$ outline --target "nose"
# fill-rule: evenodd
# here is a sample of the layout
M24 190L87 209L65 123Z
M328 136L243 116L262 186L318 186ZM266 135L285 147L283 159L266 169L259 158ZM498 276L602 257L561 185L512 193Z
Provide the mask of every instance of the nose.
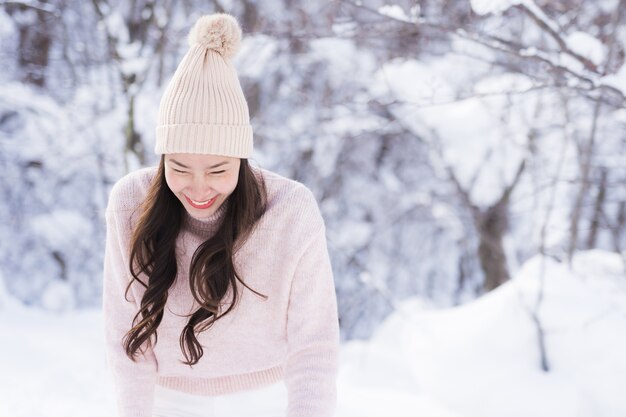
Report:
M189 198L198 199L197 201L201 201L206 197L212 195L212 188L209 180L203 175L194 175L192 181L191 185L190 190L192 194Z

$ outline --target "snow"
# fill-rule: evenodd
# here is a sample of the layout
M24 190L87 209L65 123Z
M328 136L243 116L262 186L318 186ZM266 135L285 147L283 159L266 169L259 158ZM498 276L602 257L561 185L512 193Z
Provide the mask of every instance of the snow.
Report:
M333 174L337 159L342 149L342 140L338 140L338 137L334 135L320 135L314 143L315 151L313 157L313 161L318 172L321 177L327 177Z
M338 381L338 409L335 417L429 416L434 417L583 417L587 416L622 417L626 411L626 399L622 391L626 383L626 359L623 355L626 345L626 283L623 258L616 254L596 250L575 254L571 268L550 258L536 256L524 264L513 280L475 301L451 309L436 309L422 299L410 298L399 304L397 310L381 324L370 340L345 342L341 348ZM115 408L112 380L105 366L101 314L99 310L80 310L54 314L23 306L13 300L0 306L0 324L4 339L20 342L4 345L0 365L0 414L17 417L78 416L113 416ZM549 372L540 371L536 330L529 316L542 287L544 299L537 313L545 330Z
M596 65L603 63L606 58L606 48L599 39L585 32L580 31L576 31L569 34L566 38L566 43L571 50L578 54L587 58Z
M326 76L333 87L338 88L346 81L346 74L350 74L355 79L370 75L377 66L372 55L365 50L358 49L350 39L320 38L311 41L310 46L312 54L318 59L324 61L327 65L326 72ZM345 57L350 57L350 59L345 59Z
M447 55L446 57L429 60L397 60L389 62L380 70L371 86L372 95L384 95L386 90L392 99L402 103L394 108L394 115L419 136L441 150L433 153L433 164L439 158L444 165L451 168L455 175L474 203L480 206L487 206L497 201L505 188L512 183L521 161L526 157L527 144L530 130L538 123L535 108L539 99L539 93L533 91L534 83L527 77L520 74L507 74L477 75L484 68L470 57L458 55ZM457 68L468 68L460 73ZM552 123L546 119L543 123Z
M115 10L110 13L104 12L106 17L104 21L106 26L105 27L109 34L115 38L118 44L125 44L129 42L129 38L128 29L121 11Z
M529 90L533 87L533 83L527 76L520 74L496 74L484 80L482 80L475 84L474 91L479 95L500 94L509 93L524 92Z
M45 310L53 312L70 311L76 307L76 303L73 289L66 281L62 281L57 279L48 283L41 299L42 306Z
M516 5L530 3L533 1L531 0L472 0L470 1L472 9L475 13L479 15L494 14L499 14Z
M545 319L551 373L539 372L535 335L526 310L534 305L540 262L523 263L542 245L552 254L560 255L569 243L572 204L580 175L576 142L587 140L592 121L591 100L576 94L576 88L610 86L626 93L626 65L603 77L588 70L570 53L561 51L548 34L517 6L521 5L562 36L569 49L597 64L605 60L606 51L599 40L606 14L615 12L618 0L602 0L585 4L572 20L530 0L475 0L447 13L437 6L373 5L380 14L411 22L424 18L446 25L471 8L478 14L449 34L452 42L426 41L404 59L386 49L377 35L371 46L363 22L374 16L334 12L321 6L306 6L319 39L305 39L296 52L283 35L293 28L279 1L262 2L259 26L248 28L235 63L254 105L255 155L262 166L306 183L320 198L336 273L343 340L365 336L393 308L398 309L370 340L342 345L338 416L481 416L501 415L626 416L624 401L616 390L624 386L623 360L615 353L625 345L615 317L623 314L622 259L602 252L585 252L574 257L574 271L546 260L546 301L539 313ZM111 184L128 169L140 168L140 160L124 152L127 104L118 70L148 78L145 84L136 84L135 126L147 150L146 165L153 165L154 128L164 84L156 86L158 68L152 36L143 49L128 38L128 9L101 5L107 18L103 23L86 9L63 10L62 21L71 29L67 52L77 71L77 87L64 86L69 71L58 47L52 49L47 91L15 83L21 76L17 60L18 23L37 17L30 11L11 18L0 7L0 35L4 40L7 70L0 96L3 190L0 277L0 318L7 356L0 365L0 415L75 415L81 410L113 416L111 381L106 380L102 358L99 311L79 309L98 304L104 231L103 211ZM513 282L478 301L450 310L433 310L474 296L483 276L473 251L477 243L470 215L459 200L445 170L452 169L476 206L488 206L500 197L529 150L534 151L511 198L510 233L504 239ZM625 193L623 127L626 111L602 108L593 165L610 173L598 247L613 248L611 223L616 222ZM171 32L163 53L163 79L168 80L187 47L183 36L199 13L156 5L156 19ZM475 41L477 32L513 39L526 46L519 54L530 58L508 67L507 56ZM106 61L105 29L114 37L121 60L116 64ZM582 239L586 239L596 188L583 201ZM588 84L565 72L562 78L532 57L560 66L591 80ZM380 36L393 35L397 25L382 25ZM399 301L415 293L429 298L430 306L415 298ZM616 40L626 39L626 29L619 27ZM231 0L221 3L227 11L237 4ZM555 79L571 89L550 86ZM85 63L80 52L86 47L90 52ZM28 400L36 395L44 406ZM529 147L529 135L538 139Z
M599 0L595 3L601 8L603 12L608 13L615 12L619 2L619 0Z
M32 218L30 225L31 233L46 242L50 247L55 249L64 248L76 247L78 242L88 239L92 234L93 225L84 216L77 212L63 209L58 209L50 213L38 215Z
M621 92L626 97L626 65L622 65L618 71L614 74L607 75L603 77L599 80L599 83L605 85L615 88Z
M101 314L99 310L80 310L59 314L52 314L39 310L26 308L14 302L11 308L0 313L0 327L3 331L3 339L0 384L0 416L38 417L81 416L110 417L115 415L112 383L105 366L102 331Z
M3 9L0 9L0 37L7 38L11 36L16 30L14 21L7 14Z
M149 65L149 61L147 57L141 55L141 43L138 41L130 43L117 45L117 50L120 56L122 73L127 76L134 74L140 74L145 71Z
M4 282L4 278L2 273L0 269L0 311L1 311L6 308L8 304L12 302L12 298L8 295L6 287Z
M360 247L366 245L370 239L373 232L371 224L362 221L352 220L340 224L339 227L332 230L328 230L329 238L331 238L336 248L347 250L352 247Z
M358 26L355 22L351 21L339 21L333 23L332 28L332 32L336 35L340 37L349 37L355 35L358 28Z
M416 60L396 60L385 64L381 70L376 74L375 80L370 89L371 93L375 96L383 94L388 89L393 96L402 101L419 104L427 104L447 101L453 98L454 90L440 72L435 69L432 65L426 65Z
M408 22L414 22L415 18L408 16L402 8L398 5L385 5L378 8L378 12L383 15L390 17L394 19L403 21Z
M278 47L277 43L272 37L261 34L250 35L246 37L242 41L240 50L233 59L239 76L254 79L259 78L268 64L275 56Z
M38 24L37 19L37 10L30 8L21 8L14 11L10 19L15 23L16 26L24 27L22 26L36 25ZM48 7L44 4L40 5L49 11L55 12L55 10L50 8L51 6Z
M620 330L626 323L626 282L621 258L614 254L595 251L578 254L575 258L573 271L553 260L536 257L527 262L512 281L476 301L453 309L424 311L422 305L409 300L400 311L389 317L367 343L355 342L344 345L339 387L351 386L348 392L363 386L393 387L395 391L417 399L424 398L448 411L469 417L512 416L551 416L568 417L597 415L618 417L626 412L626 400L619 391L626 382L626 362L621 353L626 347L626 333ZM546 331L548 359L552 367L549 373L540 372L535 330L526 309L534 305L543 266L545 283L545 300L539 313ZM361 404L375 407L369 395L362 395ZM392 415L403 410L394 407L386 415ZM416 407L413 415L420 415Z
M163 28L168 23L169 17L166 8L159 4L154 6L154 13L156 22L158 27Z
M482 206L493 204L499 197L504 187L512 182L516 170L524 155L522 149L510 142L502 140L503 136L498 130L493 129L494 110L501 108L499 103L504 101L497 98L483 99L471 99L451 104L421 109L419 113L425 122L436 134L435 140L443 144L443 157L448 166L454 167L455 174L463 186L470 194L474 202Z

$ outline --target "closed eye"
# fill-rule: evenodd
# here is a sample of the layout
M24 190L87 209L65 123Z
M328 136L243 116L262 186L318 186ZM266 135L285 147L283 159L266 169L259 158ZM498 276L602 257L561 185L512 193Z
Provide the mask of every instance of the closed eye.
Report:
M220 174L225 172L225 170L220 170L222 171L217 171L211 172L214 174Z

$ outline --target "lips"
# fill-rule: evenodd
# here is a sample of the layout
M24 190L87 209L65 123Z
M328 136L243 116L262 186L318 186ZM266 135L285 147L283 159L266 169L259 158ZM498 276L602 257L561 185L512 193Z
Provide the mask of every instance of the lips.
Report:
M184 196L185 198L189 204L193 207L197 209L206 209L212 206L215 201L216 201L217 197L217 196L209 200L200 202L191 199L185 195Z

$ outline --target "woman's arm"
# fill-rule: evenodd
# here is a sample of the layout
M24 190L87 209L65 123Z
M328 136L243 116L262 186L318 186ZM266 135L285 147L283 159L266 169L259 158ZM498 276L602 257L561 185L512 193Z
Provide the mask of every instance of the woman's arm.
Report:
M334 415L336 404L336 381L338 365L339 331L336 296L333 276L327 248L324 224L320 214L316 213L318 226L307 246L297 266L291 288L287 321L288 355L286 364L285 375L288 392L288 410L287 417L330 417Z
M103 313L105 336L105 347L108 365L112 372L118 407L118 417L152 417L152 410L157 366L155 357L149 348L145 356L141 355L134 362L127 356L122 343L123 337L131 327L137 308L132 291L128 292L129 302L125 298L125 291L130 278L126 253L127 249L123 246L119 231L124 230L118 216L128 212L107 210L106 215L107 230L104 263L103 298Z

